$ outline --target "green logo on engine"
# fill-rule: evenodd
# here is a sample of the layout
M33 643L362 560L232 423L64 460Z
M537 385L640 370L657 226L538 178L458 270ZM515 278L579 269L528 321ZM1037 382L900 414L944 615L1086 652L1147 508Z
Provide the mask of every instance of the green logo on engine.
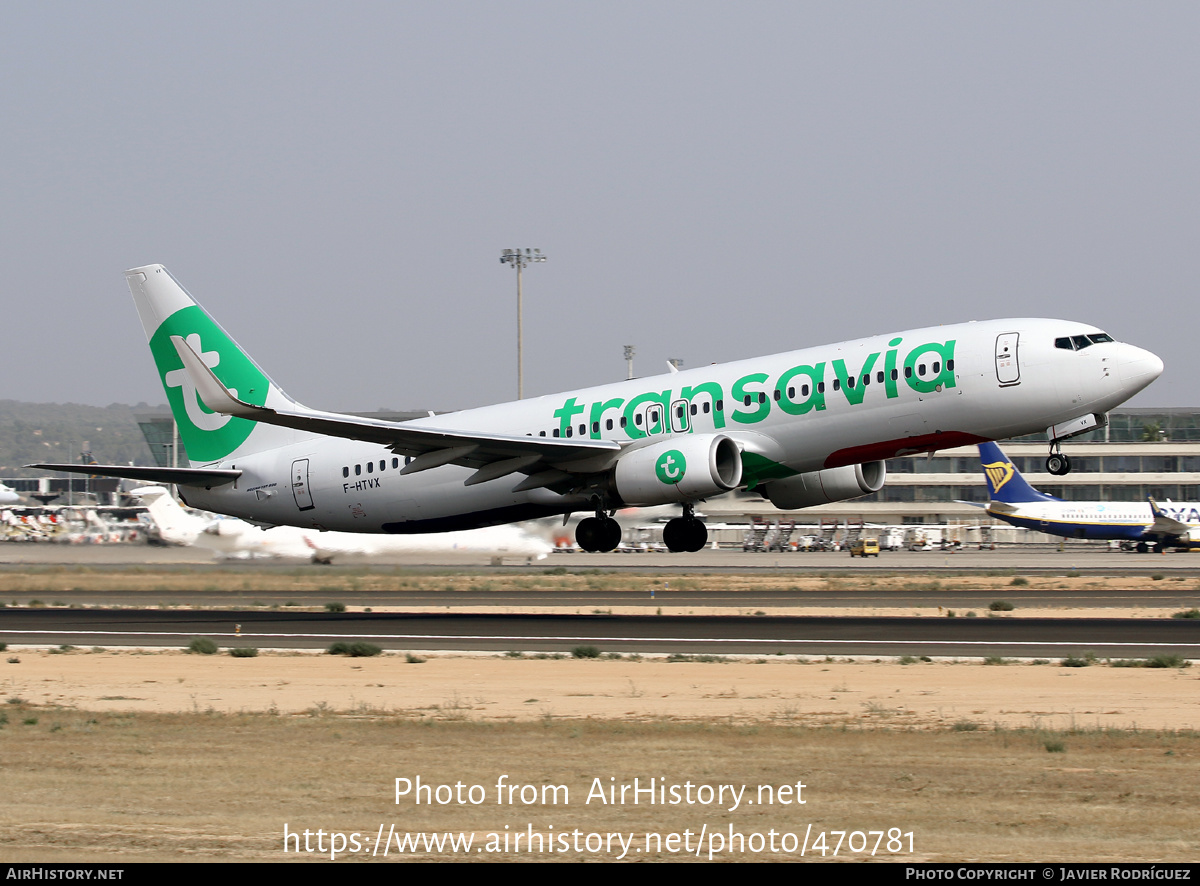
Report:
M686 468L686 461L684 455L678 450L669 450L660 456L655 465L656 475L662 483L670 485L678 484L683 478Z

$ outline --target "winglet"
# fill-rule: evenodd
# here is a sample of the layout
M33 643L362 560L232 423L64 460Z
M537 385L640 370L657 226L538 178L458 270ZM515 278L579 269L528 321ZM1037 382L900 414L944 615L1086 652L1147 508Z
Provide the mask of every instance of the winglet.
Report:
M172 335L170 339L179 355L181 360L201 399L209 409L222 414L254 419L272 411L245 402L239 399L222 383L182 336Z

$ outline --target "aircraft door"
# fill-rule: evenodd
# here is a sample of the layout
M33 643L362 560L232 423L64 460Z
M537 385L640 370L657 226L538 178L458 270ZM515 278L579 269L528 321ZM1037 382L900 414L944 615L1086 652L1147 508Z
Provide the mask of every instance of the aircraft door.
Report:
M997 337L995 354L997 378L1000 386L1011 386L1020 383L1020 374L1018 356L1018 345L1019 333L1013 332L1011 333L1002 333Z
M689 410L690 402L686 399L677 399L671 405L671 410L670 414L671 418L672 430L676 433L686 433L689 429Z
M309 459L297 459L292 463L291 476L291 485L295 501L299 510L303 511L315 508L310 494L309 485Z

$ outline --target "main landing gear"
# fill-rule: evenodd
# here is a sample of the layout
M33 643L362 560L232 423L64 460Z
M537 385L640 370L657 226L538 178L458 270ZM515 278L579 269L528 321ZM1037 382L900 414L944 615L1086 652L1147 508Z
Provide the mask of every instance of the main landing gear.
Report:
M704 523L694 517L694 505L685 503L683 516L669 521L663 529L663 541L671 552L697 552L703 549L707 542L707 529Z
M1056 440L1051 442L1051 450L1046 462L1046 468L1049 473L1056 476L1063 476L1069 473L1071 469L1071 463L1069 458L1061 452L1061 444Z
M595 516L581 520L576 529L576 542L586 552L609 552L615 550L621 542L622 532L620 525L602 510L598 509Z

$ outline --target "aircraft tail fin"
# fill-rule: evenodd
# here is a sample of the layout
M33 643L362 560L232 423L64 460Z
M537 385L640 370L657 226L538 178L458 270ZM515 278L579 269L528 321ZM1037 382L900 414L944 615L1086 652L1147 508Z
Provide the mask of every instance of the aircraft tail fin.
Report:
M158 485L134 489L131 494L145 502L148 511L156 526L163 541L170 544L191 545L208 522L187 512L172 497L167 489Z
M1025 502L1057 500L1052 496L1039 492L1030 485L996 444L992 442L978 444L981 464L986 479L990 500L1013 504Z
M211 464L238 454L263 451L294 441L301 433L211 411L203 402L173 340L184 340L231 392L247 403L275 408L293 406L292 401L205 311L162 265L150 265L126 271L126 276L170 406L189 460L194 464Z

